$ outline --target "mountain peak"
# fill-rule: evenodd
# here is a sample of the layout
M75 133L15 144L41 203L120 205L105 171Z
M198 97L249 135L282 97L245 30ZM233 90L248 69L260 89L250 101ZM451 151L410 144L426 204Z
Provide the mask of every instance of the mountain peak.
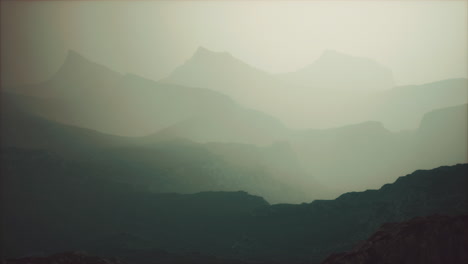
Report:
M72 50L68 50L63 64L62 67L63 68L66 66L85 65L88 64L93 64L93 62L92 62L82 55L76 51Z
M285 74L282 77L285 81L303 86L314 87L320 89L347 90L355 89L356 90L373 90L378 89L383 90L392 88L394 84L392 73L389 69L375 61L368 58L350 55L334 50L328 49L323 51L319 58L309 65L297 71Z
M92 62L76 51L72 50L68 50L65 57L64 61L59 71L69 70L76 69L77 67L81 67L95 63Z
M121 75L120 74L111 70L105 66L95 63L76 51L72 50L68 50L65 57L63 64L53 77L53 79L58 80L69 82L73 80L87 79L92 78L106 78L108 77L115 78Z
M69 50L68 49L66 58L67 60L70 59L85 59L84 56L77 52L78 51L73 50Z
M232 57L232 55L230 53L226 52L216 52L208 49L202 46L199 46L192 57L193 58L198 58L217 57Z
M269 74L251 65L232 55L228 52L219 52L210 50L201 46L196 49L195 53L182 64L175 69L164 81L170 83L194 87L201 87L206 88L224 93L232 97L236 100L244 100L247 93L250 98L251 90L259 87L271 87L277 85L277 81Z
M208 49L203 46L199 46L196 51L195 53L212 53L215 52Z
M210 50L200 45L196 50L192 57L188 59L185 63L175 69L166 80L168 82L182 85L202 87L217 90L222 89L223 93L228 89L234 89L238 91L240 87L251 87L254 79L257 86L259 82L270 82L271 78L268 74L252 66L233 56L228 52L219 52Z

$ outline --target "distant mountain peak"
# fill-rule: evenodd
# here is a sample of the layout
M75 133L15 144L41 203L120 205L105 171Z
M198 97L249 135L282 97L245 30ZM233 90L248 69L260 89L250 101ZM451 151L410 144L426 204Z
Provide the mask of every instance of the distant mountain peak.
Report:
M328 49L323 51L321 55L312 63L294 72L287 73L280 75L282 79L293 84L297 84L302 86L317 87L323 89L342 89L347 90L351 89L362 90L373 90L378 89L383 90L392 88L394 84L393 76L391 70L375 61L369 58L350 55L332 49Z
M87 59L82 55L76 51L74 50L68 50L67 53L65 61L82 60L86 60L87 62Z
M203 58L216 57L220 57L233 58L233 57L230 53L226 52L218 52L210 50L202 46L199 46L193 55L192 58Z
M170 83L189 86L201 87L221 91L225 93L228 91L233 92L228 95L236 97L239 93L239 89L249 89L253 86L263 82L271 86L271 76L267 73L250 65L227 52L218 52L210 50L200 45L195 51L194 54L181 65L176 68L164 81Z
M97 65L97 64L93 62L78 52L73 50L68 50L63 63L60 70L61 70L69 68L73 68L70 70L76 70L76 68L88 67L90 65Z
M198 55L202 55L207 54L214 53L213 51L209 50L206 48L202 46L199 46L196 50L193 55L194 56L198 54Z
M107 77L116 78L120 77L120 74L112 70L107 67L100 64L94 62L90 60L78 52L73 50L68 50L65 57L63 64L53 77L55 80L59 79L68 82L74 80L92 78L92 77L97 78L96 77L100 78L105 76Z
M199 46L195 52L196 53L214 53L214 51L212 51L203 46Z
M76 51L72 50L68 50L65 57L63 64L62 63L61 69L63 69L69 67L75 67L79 66L80 67L91 64L96 64L94 63L85 57L81 54Z

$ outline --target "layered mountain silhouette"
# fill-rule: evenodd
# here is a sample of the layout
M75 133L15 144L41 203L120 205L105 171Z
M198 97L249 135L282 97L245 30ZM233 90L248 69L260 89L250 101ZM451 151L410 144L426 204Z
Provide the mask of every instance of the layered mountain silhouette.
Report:
M434 258L457 261L464 260L464 254L453 259L437 253L437 248L445 252L446 245L429 242L446 236L432 230L446 225L445 233L450 234L460 223L458 215L467 214L468 164L468 142L467 79L455 79L414 86L394 87L391 72L376 62L327 50L316 62L294 73L273 75L251 66L225 52L213 52L200 47L194 55L164 80L154 81L130 74L121 74L70 51L61 67L51 79L42 83L18 87L2 88L1 113L2 235L6 257L13 263L42 263L47 261L81 263L117 262L107 257L117 257L126 263L316 263L324 260L339 263L398 261L398 254L404 246L418 243L430 248ZM394 225L386 225L366 242L353 246L367 238L385 223L407 221L412 218L434 214L446 215ZM421 248L415 248L404 261L424 261ZM90 255L70 252L76 250L88 251Z
M392 184L386 184L378 190L368 190L364 192L354 192L344 194L334 200L315 201L309 204L291 206L283 205L272 205L262 225L267 227L256 231L267 236L256 242L261 245L268 245L270 249L264 249L263 254L270 254L271 259L282 259L286 262L293 261L295 257L311 261L323 259L328 255L325 251L340 252L350 249L353 244L368 237L383 223L404 221L416 216L423 216L436 213L452 215L464 214L466 199L467 169L466 165L458 165L450 167L441 167L433 170L423 171L417 171L411 174L400 178ZM267 235L268 230L276 230L273 234ZM274 239L274 243L269 243L267 239ZM262 250L257 249L256 253L261 254ZM272 251L276 256L272 258ZM447 206L446 210L441 208ZM287 245L298 245L293 247ZM286 230L286 226L291 227Z
M104 134L93 130L64 124L47 119L31 112L19 105L30 100L30 97L2 94L1 109L2 114L0 118L2 140L1 145L2 148L13 147L31 149L43 149L49 151L57 152L64 156L74 156L89 152L93 150L129 144L133 139L108 134Z
M311 78L316 80L302 85L300 81L289 80L289 74L279 75L270 74L255 68L245 63L225 52L216 52L210 51L205 48L198 48L194 55L165 79L164 82L211 89L228 95L243 105L263 111L277 117L290 126L302 128L335 126L362 121L358 108L362 108L360 101L367 95L369 86L375 86L378 78L375 74L363 76L365 69L359 69L361 64L368 68L375 66L377 73L381 67L369 60L356 58L346 55L328 51L316 63L318 68L327 65L322 72L315 73ZM371 91L377 91L382 87L387 88L392 85L385 79L376 87L372 87ZM310 73L303 73L303 71L311 71L312 66L297 73L301 75L310 75ZM359 82L354 76L356 70L360 72ZM322 117L325 110L327 114L327 120ZM334 111L340 114L333 115Z
M50 80L43 83L19 87L3 88L8 91L27 96L21 100L22 107L51 119L108 133L130 136L148 135L167 128L166 134L195 134L202 140L209 135L218 140L233 141L231 125L241 131L234 142L266 144L283 138L287 131L282 123L298 128L330 128L373 120L381 121L385 127L393 131L417 128L424 113L435 109L467 103L468 86L466 79L455 79L415 86L397 87L393 89L367 89L365 84L356 86L351 80L331 74L330 82L336 80L350 84L345 88L321 88L317 85L299 86L257 69L235 58L227 52L217 53L200 47L189 60L163 81L156 82L133 75L122 75L104 66L93 63L74 51L69 52L62 66ZM375 65L376 71L382 67L368 59L356 58L328 50L315 64L339 64L335 68L339 69L340 60L347 66L353 63ZM241 107L228 96L245 106ZM323 78L329 75L319 74ZM359 66L350 67L357 70ZM271 116L279 117L280 121Z
M15 258L26 255L45 254L74 250L85 250L94 255L113 256L132 263L147 263L149 252L154 251L156 256L162 250L178 254L185 254L191 252L228 259L254 260L266 262L279 261L286 263L317 262L334 252L349 250L357 242L366 238L383 223L404 221L416 216L423 216L437 213L450 215L467 214L466 191L468 164L415 172L377 190L344 194L334 200L319 200L298 205L283 204L271 205L262 198L243 192L205 192L193 194L156 194L121 181L116 177L102 177L102 171L92 174L72 168L72 162L38 150L33 155L24 151L15 150L7 155L2 155L3 173L9 177L4 181L8 187L3 194L6 202L3 210L6 229L2 230L7 258Z
M417 149L419 149L421 157L427 153L426 159L419 164L422 167L426 166L427 162L432 160L433 165L437 160L442 163L448 164L453 160L461 158L459 161L468 160L468 136L468 131L466 119L468 121L468 104L463 105L456 106L435 110L430 112L423 117L420 127L417 131L416 137L418 138ZM444 153L444 155L440 155L437 153ZM433 142L430 144L427 142Z
M246 143L261 143L270 142L287 130L280 122L272 117L254 110L244 108L238 105L227 96L207 89L192 88L155 82L133 75L120 75L103 66L98 65L89 61L80 55L70 51L61 69L47 82L36 85L8 89L6 90L25 96L17 100L17 105L26 111L33 112L44 117L64 123L92 129L107 133L129 136L139 136L148 135L165 128L193 119L202 119L214 128L210 134L222 140ZM236 125L240 130L244 129L246 135L235 138L228 134L224 137L223 133L228 133L218 121L225 118L229 120L238 120ZM255 138L261 142L253 142Z
M394 130L412 130L417 128L421 121L421 117L426 113L436 109L466 104L468 99L468 80L464 78L452 79L419 85L402 86L377 94L373 98L374 102L373 111L369 111L369 118L375 120L379 120L383 122L388 129Z
M424 115L420 126L417 130L397 133L385 129L381 123L373 121L331 129L319 130L312 130L296 135L290 141L306 171L325 186L332 186L342 191L359 190L378 187L384 182L394 181L394 175L404 174L419 169L427 169L447 164L462 163L468 161L467 144L467 127L468 113L467 104L435 110Z
M245 63L226 52L214 52L200 46L190 59L176 69L165 81L172 82L188 86L203 87L217 90L236 97L235 93L248 92L253 93L262 92L266 89L272 90L279 85L285 84L302 86L320 90L345 90L349 89L360 90L391 89L394 85L391 71L369 59L350 56L345 54L330 50L324 51L320 58L312 64L295 72L275 75L267 73Z
M277 117L289 126L296 128L330 128L373 120L381 121L385 126L393 131L413 129L417 128L422 115L431 110L467 103L468 86L466 79L455 79L414 86L395 87L391 71L385 67L369 59L351 56L334 51L327 50L312 64L295 72L280 74L269 74L243 62L226 52L214 52L200 46L190 59L176 69L163 82L206 88L226 94L245 106L259 110Z
M51 121L30 113L22 104L31 97L5 95L2 104L2 136L5 146L42 149L58 153L63 156L74 156L81 160L106 160L121 168L119 175L127 174L134 175L137 170L146 179L142 181L155 191L190 192L213 190L235 191L244 190L263 196L273 202L301 202L321 198L331 198L345 191L375 188L386 182L393 181L396 176L410 172L419 168L428 169L446 164L450 165L467 161L467 150L466 105L433 111L424 117L419 130L402 133L389 132L378 122L368 122L333 129L279 132L270 126L261 127L259 123L250 123L238 118L215 119L212 127L207 122L182 122L147 137L131 138L108 135ZM282 142L260 147L241 143L233 144L225 141L247 140L262 142L270 135L281 135ZM120 159L132 164L129 169L119 164ZM269 135L253 137L256 131L262 130ZM381 159L374 159L377 154ZM97 166L105 166L95 162Z
M297 71L289 73L281 74L277 77L292 84L319 89L342 90L350 89L355 90L384 90L393 88L394 84L392 73L389 69L368 58L364 58L351 56L332 50L325 50L319 58L313 63Z
M277 81L273 76L246 63L234 57L229 52L214 52L200 46L189 60L177 68L163 81L187 86L207 88L218 91L231 96L236 99L244 98L245 93L255 94L268 92L268 88L275 88L273 86L277 86Z
M468 215L454 216L433 215L426 217L420 217L414 218L409 221L400 223L388 223L381 226L378 231L365 241L355 246L352 251L339 254L335 254L326 259L322 264L346 264L357 263L361 264L384 263L430 263L439 264L450 263L459 264L468 262Z
M223 142L246 143L262 145L268 145L274 142L286 140L292 132L275 118L258 111L239 108L233 108L222 112L216 111L193 116L189 118L176 123L153 134L146 137L148 141L165 139L180 138L187 138L197 142Z
M218 143L202 144L179 138L168 139L151 137L131 138L104 134L87 129L57 123L23 111L5 97L3 97L1 121L2 129L2 149L5 155L15 160L15 151L9 150L42 150L54 156L66 158L69 163L64 173L76 171L86 175L99 171L102 177L113 178L135 185L142 186L155 192L171 192L188 193L212 190L220 190L229 191L244 190L261 195L274 202L284 201L293 202L316 199L328 191L315 182L313 178L305 174L293 150L286 144L278 144L262 147L253 145L229 143ZM32 167L39 166L35 172L46 174L48 170L55 170L54 163L39 164L33 163ZM19 162L30 154L25 154L17 157ZM240 161L238 157L250 157Z

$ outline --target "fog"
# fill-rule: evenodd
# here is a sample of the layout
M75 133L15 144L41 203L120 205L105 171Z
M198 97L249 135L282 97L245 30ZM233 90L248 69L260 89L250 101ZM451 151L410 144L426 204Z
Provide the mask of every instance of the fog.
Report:
M1 31L2 83L13 84L42 81L49 78L61 65L69 49L74 50L98 63L105 65L121 73L134 73L150 79L157 80L167 77L175 68L190 58L199 46L218 52L228 52L246 63L269 73L283 73L296 71L313 63L326 50L334 50L354 56L370 58L391 69L396 85L419 84L450 78L466 77L467 67L467 9L465 1L380 1L375 3L371 1L260 1L248 2L226 1L222 2L212 1L181 2L161 1L118 2L106 1L99 2L57 1L33 3L29 2L1 1Z
M0 247L1 263L99 263L118 264L178 263L283 264L318 263L467 263L468 203L468 120L467 1L1 1L0 72L0 185L1 201Z
M5 113L2 133L11 147L48 149L74 159L125 161L147 179L137 183L157 192L237 191L241 190L264 197L270 202L301 202L335 197L344 192L377 188L415 170L466 162L467 85L467 15L466 2L321 2L315 1L285 2L163 2L2 2L1 47L2 103L11 107ZM95 145L103 152L94 155L83 154L82 146Z

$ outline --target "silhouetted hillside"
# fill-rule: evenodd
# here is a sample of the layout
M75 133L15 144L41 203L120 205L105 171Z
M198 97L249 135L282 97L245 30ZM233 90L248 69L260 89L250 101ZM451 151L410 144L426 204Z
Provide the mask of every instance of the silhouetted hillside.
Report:
M468 164L447 167L441 167L431 170L421 170L400 178L392 184L387 184L378 190L368 190L364 192L347 193L334 200L316 200L309 204L293 205L273 205L269 207L258 216L258 225L251 229L248 242L239 246L240 250L259 256L273 260L281 260L290 263L296 260L320 261L332 252L341 252L349 249L358 241L365 239L384 223L404 221L417 216L424 216L437 213L451 215L467 214L468 200L466 194L466 186L468 186Z
M59 159L41 154L30 161L21 159L19 164L7 159L8 168L2 167L2 174L10 175L2 192L6 202L3 210L6 229L2 231L7 246L5 250L8 256L32 255L42 252L48 254L72 250L85 250L97 255L122 257L128 251L128 260L138 260L138 256L156 250L163 250L179 254L198 252L202 255L217 256L221 258L246 260L295 262L310 261L319 261L331 253L347 250L358 241L366 238L382 224L388 222L403 221L416 216L423 216L436 213L453 215L466 213L467 203L466 193L468 165L460 165L425 171L417 171L377 190L344 194L335 200L321 201L298 205L279 204L270 206L264 199L241 192L208 192L184 195L178 194L156 194L145 191L144 185L139 187L95 174L87 174L74 168L70 173L57 168L68 168L70 164ZM34 172L33 162L54 169L46 173ZM56 165L47 166L48 160Z
M109 166L98 164L115 164L131 176L138 172L137 182L142 176L149 189L156 191L188 193L211 190L233 191L244 190L264 197L271 202L302 202L320 198L332 198L346 191L376 188L386 182L395 180L397 176L419 169L427 169L443 165L450 165L468 161L467 144L466 105L434 111L426 115L419 130L402 133L394 133L386 130L380 122L369 122L326 130L295 131L283 140L284 144L276 144L262 147L244 144L224 143L240 139L269 142L268 136L283 134L272 125L259 129L273 132L264 137L254 132L260 125L247 116L243 119L237 118L216 119L211 122L188 122L189 126L178 127L177 125L147 137L131 138L107 135L94 131L61 124L33 115L17 105L17 100L24 101L24 97L7 95L2 98L2 138L4 147L37 148L55 152L80 160L88 160L97 166ZM222 141L216 143L200 144L189 140L210 141ZM216 144L223 147L217 149Z
M167 79L162 80L165 82L178 84L186 86L207 88L224 93L243 103L247 92L255 94L262 93L268 93L268 87L273 88L278 85L278 81L273 76L246 63L234 57L229 52L214 52L200 46L191 57L185 63L174 70Z
M209 146L178 138L172 139L164 139L160 137L130 138L103 134L99 132L58 123L24 112L5 97L2 106L1 122L2 126L2 151L6 158L12 158L8 162L12 161L20 163L23 158L28 159L27 155L16 156L17 151L10 152L9 147L15 148L43 150L48 153L70 159L69 172L75 168L85 174L94 174L97 170L105 177L116 177L132 184L145 185L147 189L157 192L170 192L189 193L212 190L227 191L245 190L263 196L272 201L302 202L319 196L319 192L310 194L309 191L314 189L319 190L319 185L314 186L312 177L307 177L300 167L293 151L284 151L269 147L257 147L253 145L245 145L246 149L250 149L256 153L257 163L250 163L246 160L242 163L235 162L236 153L241 154L235 144L225 144L224 153L212 151ZM53 164L44 165L33 163L30 172L45 173L49 170L57 170ZM86 164L86 168L80 168L81 164ZM282 155L275 158L271 155ZM288 179L281 176L289 175ZM275 170L280 167L285 169Z
M12 147L43 149L59 152L63 155L73 156L82 155L92 150L119 146L128 144L133 141L129 138L106 134L87 129L55 122L29 112L16 105L15 100L28 100L28 97L14 96L3 94L2 95L0 123L1 127L1 148Z
M297 71L278 75L279 78L290 83L315 89L346 90L384 90L392 88L394 84L393 78L391 70L370 59L351 56L332 50L325 50L322 54L315 62Z
M241 192L226 193L214 192L183 195L179 194L156 194L148 191L145 180L153 182L157 179L128 168L118 163L86 163L63 159L51 153L36 151L9 150L2 153L2 195L5 202L2 207L3 228L2 235L6 242L4 249L8 254L14 256L44 252L48 254L60 251L79 249L97 249L114 244L116 234L127 233L142 237L138 245L144 248L157 248L161 246L172 251L186 248L191 251L199 251L190 241L196 241L207 252L209 241L217 241L218 248L228 249L231 242L247 220L251 209L269 205L264 199Z
M168 78L158 83L131 74L121 75L104 66L92 62L75 52L70 51L61 69L48 81L28 86L4 88L8 92L29 96L16 101L22 108L60 122L85 127L112 134L136 136L148 135L164 129L163 135L191 136L200 141L217 140L266 144L288 136L288 131L282 124L301 129L338 127L373 120L382 122L385 127L393 131L415 129L424 114L435 109L467 103L468 84L466 79L450 79L427 84L397 87L383 91L378 87L388 86L388 71L369 59L354 57L330 51L326 52L318 61L321 66L310 67L326 71L339 71L335 75L319 74L305 75L319 82L338 82L342 84L326 84L334 87L322 88L318 85L300 86L279 80L278 76L274 76L254 68L226 53L218 53L201 48ZM381 80L374 80L375 75L366 73L364 77L360 75L368 68L382 73ZM329 65L345 65L340 68ZM361 73L350 74L353 70ZM226 94L234 98L234 103ZM232 131L235 126L237 134Z
M451 216L433 215L428 217L418 217L402 223L388 223L381 226L371 237L355 246L352 251L332 255L322 262L324 264L371 264L376 263L427 264L443 264L447 263L458 264L468 263L468 216Z
M277 120L261 112L239 108L223 112L214 112L203 115L194 116L161 130L154 134L147 137L148 141L160 140L162 139L187 138L195 141L204 143L209 142L219 142L246 143L264 145L268 145L278 140L285 140L291 132Z
M272 142L276 138L286 132L286 128L276 119L263 113L242 107L226 96L208 89L194 88L156 82L133 75L121 75L103 66L93 63L75 52L70 51L64 63L57 73L49 80L43 83L21 87L5 88L10 93L24 95L25 97L6 96L8 101L15 104L21 109L62 123L79 126L112 134L128 136L145 136L174 125L191 120L202 120L201 126L205 126L202 132L217 140L267 144ZM236 135L222 127L230 122L237 125L245 134ZM184 126L184 129L192 129L195 138L200 127L197 123L194 128Z
M467 234L468 200L468 73L462 55L467 55L465 33L466 3L414 1L406 9L399 3L297 1L222 1L153 1L142 2L116 1L76 3L68 1L0 2L0 264L318 264L323 261L398 264L402 262L468 262Z
M416 145L420 156L426 159L414 162L415 165L421 168L426 168L437 163L442 164L449 164L452 162L468 162L468 105L464 104L447 108L439 109L427 113L422 119L420 127L416 132L415 138L417 138Z
M426 84L395 87L391 70L370 59L351 56L334 51L327 50L312 64L295 72L272 75L251 66L225 52L214 52L200 47L185 63L174 70L164 82L211 89L230 96L240 103L253 109L260 110L278 118L289 127L303 129L336 127L373 120L382 122L386 128L395 131L417 128L423 114L435 109L467 103L468 84L466 79L450 79Z
M296 134L291 140L291 144L307 173L313 176L321 184L343 191L356 190L364 190L368 188L375 188L386 182L395 180L395 176L403 174L419 169L428 169L444 165L450 165L468 162L467 139L468 132L466 123L468 119L467 105L462 105L435 110L426 114L417 130L397 133L388 131L380 122L367 122L338 128L322 130L311 130Z
M372 98L373 102L373 107L367 113L369 119L379 120L383 122L387 128L393 131L404 130L412 130L417 128L422 120L422 116L428 112L441 108L445 108L468 103L468 81L465 77L458 79L451 79L418 85L413 85L397 87L377 94Z

